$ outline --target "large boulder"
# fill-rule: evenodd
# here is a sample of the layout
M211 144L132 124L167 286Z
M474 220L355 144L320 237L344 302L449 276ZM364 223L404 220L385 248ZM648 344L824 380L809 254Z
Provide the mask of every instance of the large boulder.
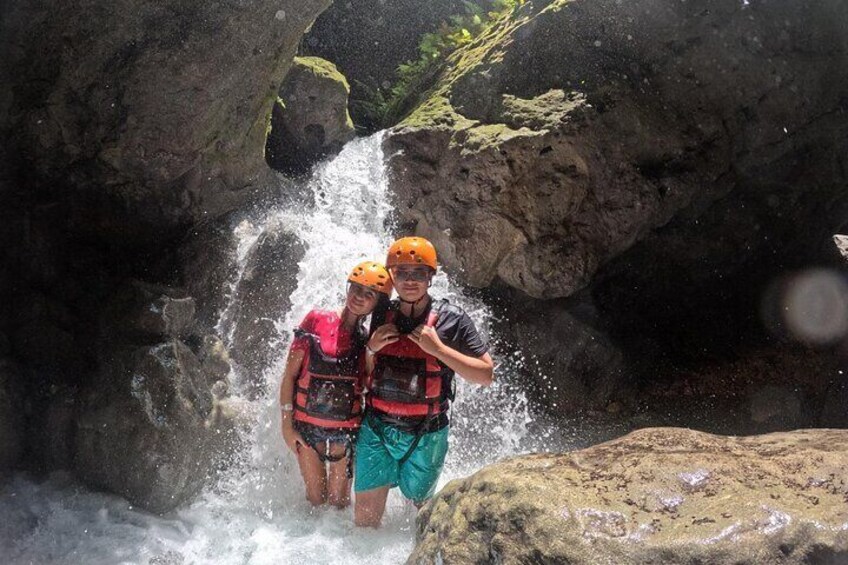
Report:
M682 565L709 564L832 564L848 562L848 430L809 430L740 438L712 435L685 429L655 428L640 430L622 438L571 453L523 456L492 465L468 478L451 482L418 514L417 545L407 563L525 563L616 564L673 563Z
M266 159L273 169L292 174L306 173L313 164L326 157L338 153L344 144L355 136L354 129L347 107L350 88L346 79L331 62L317 57L296 57L279 91L279 97L274 106L266 148Z
M770 184L761 204L773 213L829 224L842 221L841 208L824 216L811 216L813 205L797 205L805 196L820 201L834 200L844 180L837 166L847 158L835 150L848 140L848 120L842 117L820 121L822 113L840 115L848 75L844 3L836 1L821 2L812 10L796 5L710 0L671 4L655 0L632 2L558 0L543 8L536 1L453 57L438 87L386 140L402 219L418 224L418 232L441 242L442 259L473 286L487 286L496 277L536 298L566 297L588 284L599 267L684 211L692 223L714 201L734 191L745 193ZM799 168L820 174L796 181ZM823 165L834 175L820 175Z
M165 512L190 499L213 477L219 463L227 454L220 435L205 424L213 411L212 383L203 372L200 362L188 347L179 340L170 340L154 345L113 352L111 360L102 366L97 385L86 390L81 395L75 440L74 467L78 476L90 485L121 494L136 504L154 512Z
M371 0L348 0L335 2L320 15L305 37L301 48L305 53L318 56L334 62L351 83L350 112L355 123L371 130L394 125L383 123L383 116L375 105L391 96L391 90L398 79L396 70L400 64L419 59L419 46L423 34L435 32L453 16L467 14L467 0L396 0L375 2ZM491 9L491 1L474 1L484 10Z
M240 367L245 386L244 391L251 396L259 395L266 389L265 371L284 354L282 344L287 334L279 324L291 306L289 298L297 285L298 264L304 253L303 243L280 222L271 222L264 229L246 255L242 274L233 292L231 304L222 321L222 327L229 337L229 347L233 361Z
M266 126L276 94L303 33L331 0L263 0L246 4L200 4L178 0L153 3L124 0L101 6L75 1L58 4L42 1L4 3L2 17L0 77L7 86L0 100L0 127L7 150L7 164L20 184L44 200L64 202L63 211L72 218L71 229L121 245L160 241L183 226L217 216L243 203L254 190L262 189L273 179L263 161Z
M848 122L844 94L848 89L848 4L834 0L814 4L698 0L670 3L659 0L560 0L529 2L451 57L440 79L418 107L387 136L385 146L400 227L433 240L443 263L460 281L476 287L511 287L564 315L557 325L564 329L586 294L598 310L592 324L623 357L625 380L654 379L656 362L697 364L705 359L731 356L769 337L760 320L762 295L771 280L792 269L801 269L823 261L825 244L848 216L844 188L848 180ZM553 316L527 316L546 307L512 308L507 303L504 313L518 330L522 320L545 335ZM583 369L567 356L550 371L555 376L593 372L596 359L587 359ZM581 341L581 330L558 334L562 343Z

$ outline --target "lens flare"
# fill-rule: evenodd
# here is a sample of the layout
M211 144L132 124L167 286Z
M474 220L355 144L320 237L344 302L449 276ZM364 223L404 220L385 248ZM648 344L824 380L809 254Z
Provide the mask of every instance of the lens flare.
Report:
M781 315L790 334L797 340L814 345L830 345L844 338L848 332L848 284L839 273L825 269L815 269L798 274L789 280L783 292L781 303L782 308Z

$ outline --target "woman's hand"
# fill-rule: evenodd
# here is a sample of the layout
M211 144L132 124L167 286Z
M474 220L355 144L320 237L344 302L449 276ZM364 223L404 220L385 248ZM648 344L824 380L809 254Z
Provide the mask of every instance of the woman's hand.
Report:
M370 338L367 345L372 352L377 352L387 345L395 342L400 338L400 334L397 328L394 324L384 324L375 331Z
M291 451L296 454L299 452L300 446L304 446L307 444L300 433L295 430L291 421L291 420L284 418L282 424L282 432L283 438L286 444Z

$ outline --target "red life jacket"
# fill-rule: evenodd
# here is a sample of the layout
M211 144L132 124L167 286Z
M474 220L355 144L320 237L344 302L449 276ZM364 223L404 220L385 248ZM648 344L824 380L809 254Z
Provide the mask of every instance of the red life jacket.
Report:
M361 361L361 355L364 348L364 340L353 338L347 355L337 358L326 355L322 350L319 337L299 328L295 330L296 337L306 337L309 341L309 350L302 364L301 371L295 383L294 411L293 419L325 428L344 429L355 429L360 426L363 411L361 398L363 371Z
M375 356L375 364L369 387L368 405L377 411L394 417L409 418L431 417L447 413L452 395L452 382L453 372L439 362L437 358L426 353L404 334L395 342L384 346ZM434 327L438 319L440 303L432 306L425 325ZM386 313L386 323L392 323L395 318L395 311L391 310Z

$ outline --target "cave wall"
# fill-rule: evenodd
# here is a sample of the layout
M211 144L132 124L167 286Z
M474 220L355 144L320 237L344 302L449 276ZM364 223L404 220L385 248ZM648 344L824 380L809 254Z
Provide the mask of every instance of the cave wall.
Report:
M163 282L171 295L183 298L198 245L193 242L211 232L230 229L227 213L279 191L278 182L264 161L263 148L272 105L304 32L331 0L299 0L235 2L205 4L178 0L152 3L127 0L108 3L38 1L5 1L0 8L0 123L0 244L0 354L19 365L20 412L26 417L25 427L17 433L28 438L20 465L37 469L69 466L68 454L52 457L73 441L77 400L96 391L103 382L127 378L123 371L113 370L128 348L150 346L145 340L104 334L103 308L130 285ZM202 294L192 332L200 340L208 331L216 308L205 303L214 293L195 281L192 290ZM50 446L51 416L64 399L72 407L55 417L65 443ZM220 250L201 250L220 259L230 252L219 240ZM200 419L209 405L209 389L198 392L205 398Z

